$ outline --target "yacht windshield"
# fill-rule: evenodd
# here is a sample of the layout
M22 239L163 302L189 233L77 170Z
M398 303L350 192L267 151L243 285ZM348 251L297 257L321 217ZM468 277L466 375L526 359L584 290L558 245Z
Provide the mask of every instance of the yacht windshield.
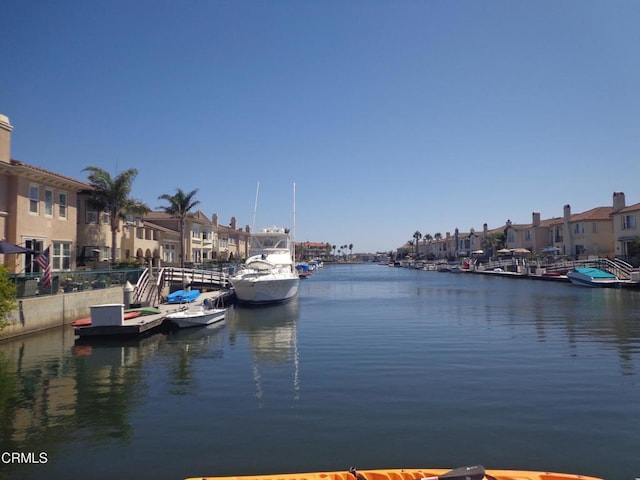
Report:
M251 240L251 251L272 250L289 250L289 243L287 235L254 235Z

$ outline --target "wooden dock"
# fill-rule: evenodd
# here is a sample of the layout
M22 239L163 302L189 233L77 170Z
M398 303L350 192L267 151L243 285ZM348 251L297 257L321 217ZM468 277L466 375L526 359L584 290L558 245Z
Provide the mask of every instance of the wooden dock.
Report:
M211 299L215 302L222 302L223 305L228 301L231 295L229 291L220 290L216 291L202 293L195 301L189 304L177 305L179 304L162 304L157 307L161 313L140 316L135 318L123 320L117 325L103 325L97 326L91 325L74 328L74 333L80 337L113 336L142 336L147 335L159 329L164 323L164 321L169 314L178 311L188 305L198 304L207 298Z

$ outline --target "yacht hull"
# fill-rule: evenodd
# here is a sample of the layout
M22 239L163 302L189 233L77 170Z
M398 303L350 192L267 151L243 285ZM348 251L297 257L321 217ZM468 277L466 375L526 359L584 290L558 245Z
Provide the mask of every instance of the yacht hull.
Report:
M237 300L244 303L261 304L275 303L284 302L293 298L297 294L299 285L299 278L270 279L248 278L243 278L231 279L231 283L234 289Z

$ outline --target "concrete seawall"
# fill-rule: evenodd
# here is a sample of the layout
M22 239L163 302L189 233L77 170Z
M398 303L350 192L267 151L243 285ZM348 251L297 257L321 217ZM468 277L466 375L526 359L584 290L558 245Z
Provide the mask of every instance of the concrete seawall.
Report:
M113 303L122 303L124 298L123 288L119 286L109 288L84 291L20 299L18 301L18 308L10 313L8 318L12 323L0 331L0 341L19 336L33 333L51 328L63 326L79 318L90 316L90 305Z

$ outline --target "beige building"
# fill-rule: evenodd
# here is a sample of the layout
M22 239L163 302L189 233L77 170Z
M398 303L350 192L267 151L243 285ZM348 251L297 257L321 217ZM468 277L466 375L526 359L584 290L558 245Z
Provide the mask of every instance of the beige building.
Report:
M554 219L551 223L553 247L557 248L559 254L574 256L591 256L614 257L614 241L612 213L613 207L599 207L577 214L572 214L570 205L565 205L563 211L563 217L559 219Z
M615 256L630 260L637 262L640 258L640 202L626 207L625 195L621 192L615 192L613 200L613 210L612 215L615 252Z
M116 259L111 258L111 232L108 214L96 211L89 203L91 185L30 164L11 159L11 136L13 128L6 116L0 114L0 239L40 252L50 247L52 270L56 272L86 268L95 269L109 268L112 263L135 260L155 266L180 266L180 240L178 220L162 212L152 212L143 218L132 216L121 222L116 237ZM204 263L211 259L247 256L249 232L236 229L234 217L229 228L216 226L201 211L187 219L186 245L186 263ZM10 273L39 273L40 268L31 254L0 254L0 262L9 268ZM221 250L217 236L218 230L224 239Z
M76 246L77 198L78 193L88 188L88 184L50 171L39 167L11 159L11 135L13 128L6 116L0 114L0 238L12 243L37 251L43 251L49 247L53 271L73 270L76 266ZM0 255L0 261L13 273L37 273L40 269L31 254L21 255Z
M244 229L238 228L236 218L232 216L229 226L220 225L218 215L214 214L212 218L212 223L218 239L217 258L221 260L240 259L245 259L248 257L251 233L250 227L246 225Z

